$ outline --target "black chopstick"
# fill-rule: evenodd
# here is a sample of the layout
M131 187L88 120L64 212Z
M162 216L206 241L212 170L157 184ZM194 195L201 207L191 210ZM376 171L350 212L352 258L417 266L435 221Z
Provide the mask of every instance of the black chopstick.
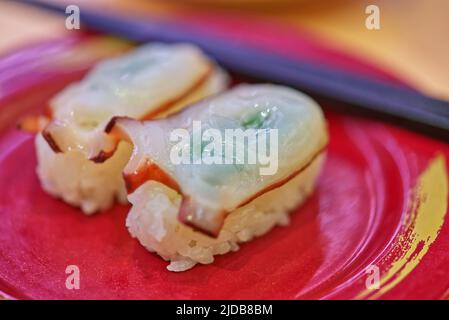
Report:
M196 44L230 71L257 79L296 87L313 95L340 102L356 107L348 110L354 110L358 113L376 115L388 120L393 120L397 123L449 141L449 102L432 98L406 87L366 78L327 66L325 67L266 51L247 44L238 43L225 39L213 37L193 27L151 18L142 18L121 16L103 13L81 7L81 23L93 30L115 34L139 42L155 41L170 42L190 42ZM35 0L29 0L25 2L62 13L66 12L64 6Z

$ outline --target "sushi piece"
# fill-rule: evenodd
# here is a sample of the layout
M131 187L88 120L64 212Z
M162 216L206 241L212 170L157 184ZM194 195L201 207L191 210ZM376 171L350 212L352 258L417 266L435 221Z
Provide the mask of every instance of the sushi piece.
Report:
M179 110L188 104L226 89L228 82L228 76L197 48L187 44L168 45L155 43L142 46L125 55L99 63L80 82L70 85L50 101L46 116L24 121L21 126L27 129L34 126L33 130L42 131L36 136L35 143L38 163L37 174L44 189L50 194L60 198L72 205L80 207L87 215L110 207L116 198L119 202L126 202L126 191L121 173L131 154L131 146L126 143L120 143L112 156L106 161L102 161L103 154L97 154L98 159L93 159L92 155L97 148L98 139L94 139L113 116L127 116L139 119L161 118Z
M286 225L289 220L289 211L299 205L311 194L325 157L325 150L328 140L326 124L320 107L311 99L299 92L286 87L271 85L241 85L229 91L201 101L166 119L141 121L116 116L109 122L99 145L104 154L113 154L114 146L121 140L129 141L133 146L132 154L123 172L129 194L128 199L133 205L126 222L129 232L144 246L170 262L168 269L172 271L184 271L198 263L207 264L213 262L215 255L237 250L239 243L248 241L267 232L277 225Z

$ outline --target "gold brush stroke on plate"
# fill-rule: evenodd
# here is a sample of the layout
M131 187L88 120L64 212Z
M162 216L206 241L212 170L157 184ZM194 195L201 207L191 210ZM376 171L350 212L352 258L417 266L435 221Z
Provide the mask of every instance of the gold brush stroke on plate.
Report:
M426 169L422 172L417 181L404 221L404 227L389 255L383 258L384 261L380 261L379 265L386 264L394 257L386 272L380 279L380 287L378 290L366 289L357 295L355 299L377 299L392 289L414 270L437 237L440 229L444 222L448 206L448 179L444 155L437 155L430 163Z

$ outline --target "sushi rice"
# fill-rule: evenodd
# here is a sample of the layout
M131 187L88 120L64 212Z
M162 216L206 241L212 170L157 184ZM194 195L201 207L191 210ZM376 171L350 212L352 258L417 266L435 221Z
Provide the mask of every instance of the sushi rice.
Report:
M303 203L312 192L325 158L324 151L311 162L307 168L287 183L260 196L249 203L235 210L228 215L218 237L212 238L179 222L177 217L181 201L181 197L178 193L162 184L149 180L127 197L133 205L125 223L131 235L136 238L147 249L158 254L171 263L167 266L167 270L179 272L187 270L198 264L211 264L214 260L214 256L225 254L231 251L238 251L240 243L247 242L266 233L277 225L284 226L289 224L289 212L294 208Z

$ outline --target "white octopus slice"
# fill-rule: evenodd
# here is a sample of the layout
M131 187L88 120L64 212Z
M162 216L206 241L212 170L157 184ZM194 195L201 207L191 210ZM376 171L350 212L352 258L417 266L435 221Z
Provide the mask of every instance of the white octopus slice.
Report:
M226 74L211 61L196 47L186 44L178 44L172 45L155 43L142 46L123 56L105 61L97 65L83 80L68 87L50 101L47 121L43 121L42 117L34 122L35 130L44 127L42 133L54 152L64 152L73 149L77 149L85 153L87 157L98 153L98 146L93 138L103 131L104 127L113 116L126 116L138 119L160 118L208 95L216 93L224 89L227 85L228 80ZM30 123L23 122L26 130Z
M293 89L271 85L241 85L225 93L204 100L168 118L150 121L139 121L127 118L115 117L110 121L102 135L101 141L106 143L102 145L103 159L113 153L114 147L121 138L133 143L133 152L130 160L123 171L129 194L149 179L158 181L179 192L184 197L178 214L181 221L211 235L217 235L227 214L249 202L266 192L282 185L300 173L307 167L323 152L328 140L326 125L321 109L313 100ZM262 162L250 163L237 158L236 143L226 140L227 129L247 130L254 129L259 133L249 137L243 145L243 149L253 148L264 133L275 134L268 129L277 129L277 141L266 138L266 145L270 152L277 152L278 161L275 168L270 168ZM208 129L217 129L225 138L218 143L223 149L209 148L210 143L219 141L217 136L205 142L204 139L195 145L195 127L200 122L204 133ZM206 164L200 160L208 154L222 151L219 157L226 157L225 150L231 146L234 149L232 153L233 161L229 164ZM173 155L178 155L186 151L190 152L184 164L173 161ZM172 138L181 132L188 132L191 139L178 141Z

